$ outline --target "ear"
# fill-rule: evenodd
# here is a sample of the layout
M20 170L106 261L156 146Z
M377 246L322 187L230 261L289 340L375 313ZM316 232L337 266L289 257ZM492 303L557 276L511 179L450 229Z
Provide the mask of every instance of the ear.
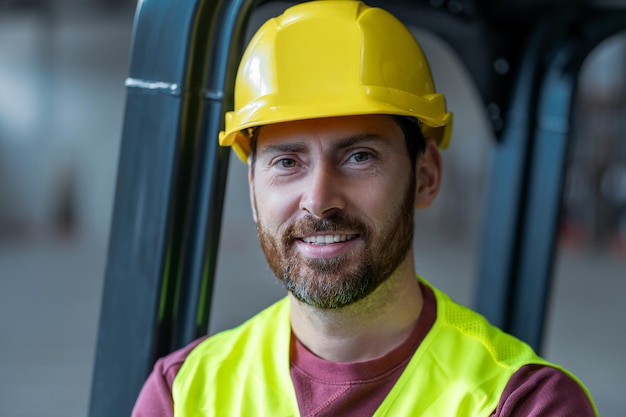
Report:
M251 157L248 157L247 163L248 167L248 172L249 194L250 202L252 210L253 219L255 223L258 223L258 219L256 205L253 180L254 178L253 169L254 169L253 165L251 161Z
M440 187L442 171L442 161L440 153L435 141L431 138L427 138L425 150L416 162L416 191L414 205L418 209L425 209L431 205L438 193Z

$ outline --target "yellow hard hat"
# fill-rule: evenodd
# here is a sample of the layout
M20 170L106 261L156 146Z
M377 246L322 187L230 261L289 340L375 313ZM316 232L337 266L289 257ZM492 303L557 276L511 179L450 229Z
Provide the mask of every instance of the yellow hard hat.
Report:
M412 116L418 119L424 135L435 139L440 148L446 148L450 139L453 115L447 111L444 96L435 92L429 65L420 46L407 28L391 14L381 9L370 7L359 1L349 0L318 0L290 7L281 16L268 20L252 38L242 58L235 82L234 110L225 114L225 131L219 133L219 143L223 146L232 146L240 158L245 161L250 152L249 128L280 122L338 116L374 114L386 114Z

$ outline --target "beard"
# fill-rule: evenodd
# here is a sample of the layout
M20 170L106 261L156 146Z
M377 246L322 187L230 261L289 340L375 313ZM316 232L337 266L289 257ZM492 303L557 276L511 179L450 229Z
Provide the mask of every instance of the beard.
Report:
M258 216L258 233L261 246L271 269L287 290L298 300L320 309L331 309L340 308L360 300L373 292L393 274L409 253L413 238L415 181L411 180L403 200L389 211L379 231L374 231L365 223L338 210L328 217L321 219L310 216L300 219L286 227L282 234L274 234L267 230ZM299 237L317 233L332 233L346 230L359 235L360 242L347 252L339 256L330 258L304 258L298 252L295 241Z

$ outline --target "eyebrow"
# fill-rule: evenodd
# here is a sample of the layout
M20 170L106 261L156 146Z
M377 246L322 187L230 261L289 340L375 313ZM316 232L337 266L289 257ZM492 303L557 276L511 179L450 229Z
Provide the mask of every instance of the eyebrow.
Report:
M338 139L333 145L333 150L339 150L344 149L366 142L377 142L388 143L388 141L378 134L373 134L365 133ZM300 142L296 141L297 142L292 142L266 145L261 148L260 154L297 153L302 153L307 151L308 147L304 141Z
M306 151L308 146L303 142L295 142L293 143L283 143L267 145L262 147L260 154L266 154L289 153L301 153Z
M364 143L371 142L375 142L388 143L388 141L383 137L377 134L365 133L344 138L340 139L334 144L333 149L343 149L347 148Z

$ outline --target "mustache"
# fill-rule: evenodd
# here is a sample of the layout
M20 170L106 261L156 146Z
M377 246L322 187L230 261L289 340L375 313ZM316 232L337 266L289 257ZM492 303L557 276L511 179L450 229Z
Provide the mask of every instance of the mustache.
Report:
M336 212L327 217L321 219L308 215L303 218L298 220L288 227L285 233L286 242L300 237L316 233L323 233L343 231L350 231L367 237L368 233L368 228L363 222L342 212Z

